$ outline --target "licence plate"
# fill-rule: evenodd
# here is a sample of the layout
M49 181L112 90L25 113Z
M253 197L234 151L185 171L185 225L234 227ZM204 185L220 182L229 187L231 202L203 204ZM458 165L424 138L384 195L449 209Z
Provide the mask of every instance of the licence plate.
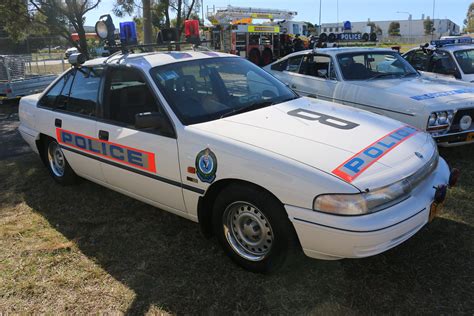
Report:
M429 216L429 222L430 222L434 219L441 209L442 209L443 205L442 203L439 204L434 202L434 203L431 204Z
M474 139L474 132L470 132L472 133L468 133L466 137L466 141L473 141Z

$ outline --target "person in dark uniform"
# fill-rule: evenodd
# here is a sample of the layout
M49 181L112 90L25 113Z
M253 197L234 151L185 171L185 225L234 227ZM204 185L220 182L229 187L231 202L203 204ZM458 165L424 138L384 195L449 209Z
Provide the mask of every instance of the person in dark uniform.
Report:
M304 48L303 41L299 38L299 34L296 34L296 35L293 41L293 47L295 52L301 51L305 49Z

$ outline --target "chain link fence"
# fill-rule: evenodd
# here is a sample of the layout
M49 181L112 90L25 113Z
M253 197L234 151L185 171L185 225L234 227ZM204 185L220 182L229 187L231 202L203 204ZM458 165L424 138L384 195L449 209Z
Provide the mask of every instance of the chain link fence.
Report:
M9 82L38 76L54 74L59 74L65 71L69 65L63 58L59 58L59 56L44 55L38 54L33 54L29 55L0 55L0 82Z

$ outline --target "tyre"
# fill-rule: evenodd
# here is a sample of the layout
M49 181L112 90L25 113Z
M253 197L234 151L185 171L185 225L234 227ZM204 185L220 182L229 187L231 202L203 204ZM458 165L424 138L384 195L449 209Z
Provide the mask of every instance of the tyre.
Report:
M260 65L261 60L260 62L261 57L260 53L258 49L254 48L249 52L248 59L253 63L257 65Z
M53 139L49 139L44 142L44 151L43 149L44 160L49 171L51 175L55 181L62 185L69 185L74 184L78 181L78 177L72 169L67 161L65 156L57 141Z
M262 56L262 66L265 66L269 64L273 61L273 54L271 50L272 49L267 48L263 51Z
M266 191L256 187L232 184L222 190L216 199L213 210L213 229L218 240L227 255L240 266L250 271L264 273L277 270L283 266L297 247L296 236L293 226L289 220L282 204Z

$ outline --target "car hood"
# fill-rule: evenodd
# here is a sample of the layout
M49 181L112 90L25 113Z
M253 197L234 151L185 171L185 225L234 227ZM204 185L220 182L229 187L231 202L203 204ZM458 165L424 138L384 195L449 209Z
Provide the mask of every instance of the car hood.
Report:
M363 157L364 163L370 160L371 165L353 179L349 179L339 172L340 167L371 146L382 140L386 144L391 142L383 137L407 126L400 122L374 114L335 103L303 97L295 100L213 121L190 126L190 128L206 132L210 135L215 135L251 145L271 152L330 174L352 184L362 190L383 186L394 182L415 172L435 154L436 148L430 136L420 131L416 131L409 137L398 143L375 159ZM321 115L333 117L325 120L320 119Z
M460 101L465 99L474 97L474 86L466 83L449 79L445 79L428 76L419 76L419 77L396 79L387 79L360 81L351 81L350 83L372 92L369 95L373 97L373 91L377 91L378 99L385 100L383 94L397 95L411 101L415 101L421 105L429 106L435 104L444 103L448 101Z

